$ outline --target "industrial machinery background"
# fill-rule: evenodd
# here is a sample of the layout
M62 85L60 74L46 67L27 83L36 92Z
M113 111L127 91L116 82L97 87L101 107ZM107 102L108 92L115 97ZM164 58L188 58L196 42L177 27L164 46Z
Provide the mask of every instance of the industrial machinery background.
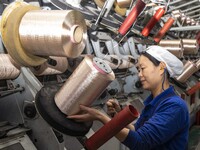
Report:
M182 97L187 103L190 114L190 126L200 125L200 85L199 81L200 75L200 53L199 49L200 39L200 16L199 12L200 4L199 0L107 0L5 0L0 0L0 30L1 34L0 43L0 149L33 150L79 150L84 149L84 141L103 125L97 122L78 123L65 117L68 115L79 112L78 104L83 104L98 108L106 113L105 103L110 98L116 98L123 107L131 103L140 113L143 107L143 101L149 93L143 90L139 81L137 67L137 59L147 46L152 45L159 45L164 47L179 58L184 64L184 70L182 74L171 82L175 89L178 95ZM123 150L127 149L114 138L112 138L98 149L108 149ZM198 139L190 145L198 149Z

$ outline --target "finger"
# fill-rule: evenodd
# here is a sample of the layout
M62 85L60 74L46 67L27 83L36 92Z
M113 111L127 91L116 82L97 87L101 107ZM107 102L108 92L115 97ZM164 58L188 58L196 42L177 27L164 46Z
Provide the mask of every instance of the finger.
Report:
M107 107L113 107L113 106L112 102L108 101L109 102L106 102Z
M119 103L116 99L113 101L113 105L117 112L121 111L121 108Z
M86 111L88 112L91 108L83 105L81 105L79 106L81 110Z
M110 111L114 111L116 110L112 107L110 107L106 110L110 112Z
M83 117L83 115L69 115L71 116L67 116L67 118L72 119L79 119Z
M109 99L108 102L113 103L117 100L115 99Z
M80 115L73 115L67 116L68 119L72 119L78 122L82 122L87 121L88 114L82 114Z
M108 115L115 114L116 114L116 111L112 111L108 112Z

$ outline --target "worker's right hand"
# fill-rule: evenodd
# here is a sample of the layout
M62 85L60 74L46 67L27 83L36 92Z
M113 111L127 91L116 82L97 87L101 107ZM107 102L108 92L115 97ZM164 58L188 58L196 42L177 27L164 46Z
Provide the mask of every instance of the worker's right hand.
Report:
M122 110L120 105L118 101L115 99L109 99L106 104L107 106L107 114L112 117L113 117L119 112Z

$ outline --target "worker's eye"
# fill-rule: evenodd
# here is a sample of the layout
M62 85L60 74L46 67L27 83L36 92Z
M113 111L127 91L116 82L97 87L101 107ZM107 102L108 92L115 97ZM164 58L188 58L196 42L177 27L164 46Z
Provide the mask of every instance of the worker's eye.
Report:
M142 70L143 70L146 68L144 67L139 68Z
M140 72L141 68L140 67L136 67L137 71Z

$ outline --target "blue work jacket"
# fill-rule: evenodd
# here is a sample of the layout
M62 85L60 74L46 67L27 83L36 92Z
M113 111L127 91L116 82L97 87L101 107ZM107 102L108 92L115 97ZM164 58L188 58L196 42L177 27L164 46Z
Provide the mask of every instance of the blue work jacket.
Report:
M184 100L175 94L174 89L171 85L170 87L153 99L151 94L144 102L145 107L142 112L138 120L135 125L135 131L129 131L128 135L123 143L132 150L186 150L187 148L189 129L189 115L187 106Z

